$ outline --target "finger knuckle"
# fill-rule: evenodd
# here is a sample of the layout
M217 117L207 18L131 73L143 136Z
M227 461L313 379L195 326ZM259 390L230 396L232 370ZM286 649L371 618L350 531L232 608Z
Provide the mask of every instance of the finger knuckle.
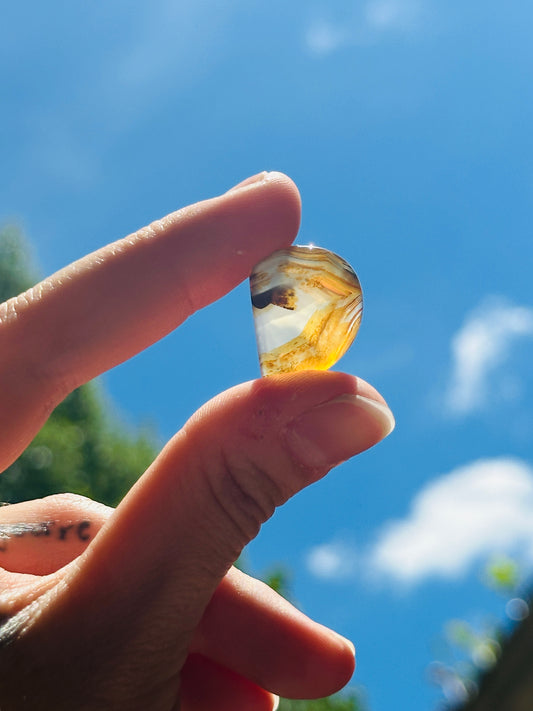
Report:
M271 517L275 510L286 498L271 473L256 462L241 456L232 456L221 450L218 466L209 472L207 478L213 501L226 520L239 537L239 544L244 545L256 536L262 524Z

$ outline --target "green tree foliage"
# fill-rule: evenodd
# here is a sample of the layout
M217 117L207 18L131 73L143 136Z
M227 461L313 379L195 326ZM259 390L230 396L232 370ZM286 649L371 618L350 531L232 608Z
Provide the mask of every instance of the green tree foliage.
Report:
M45 425L25 452L0 477L0 500L11 503L69 491L81 494L111 506L115 506L138 477L152 461L155 455L154 439L147 433L131 433L106 412L105 398L100 388L93 382L72 392L54 411Z
M37 281L36 270L30 255L30 251L21 231L13 226L8 226L0 230L0 303L1 303L27 289Z
M0 477L0 501L12 503L67 491L78 493L112 506L116 505L133 483L152 461L156 452L153 434L143 431L131 432L110 413L112 409L100 386L94 382L83 386L72 393L57 407L30 446ZM15 228L0 229L0 303L32 286L37 279L28 248L20 231Z
M279 711L364 711L357 698L353 695L343 696L342 694L315 700L294 700L280 699Z
M474 624L464 619L453 619L446 622L439 656L445 659L432 662L429 668L429 677L431 681L441 687L445 699L439 708L444 710L459 709L477 696L479 680L498 663L507 640L517 624L523 621L530 614L530 603L529 596L530 582L522 565L515 559L502 555L495 555L488 563L482 577L485 585L500 595L506 601L505 610L505 619L498 619L488 615L483 616Z

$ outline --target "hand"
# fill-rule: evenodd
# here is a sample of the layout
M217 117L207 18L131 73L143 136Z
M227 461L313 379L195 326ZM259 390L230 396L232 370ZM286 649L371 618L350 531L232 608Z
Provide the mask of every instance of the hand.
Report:
M244 383L220 395L199 410L167 446L115 510L70 494L0 508L0 662L0 707L2 711L41 710L208 711L271 710L277 695L309 698L328 695L346 683L354 670L354 654L350 643L305 617L263 584L230 567L273 510L299 490L325 475L332 466L375 444L391 430L394 421L382 398L368 384L343 373L306 372ZM297 190L287 177L275 173L258 175L220 197L183 209L69 266L26 293L0 306L0 470L4 469L23 451L55 406L73 389L138 352L177 327L189 314L220 297L248 276L253 265L272 251L289 245L298 230L300 205ZM16 536L23 529L34 535Z

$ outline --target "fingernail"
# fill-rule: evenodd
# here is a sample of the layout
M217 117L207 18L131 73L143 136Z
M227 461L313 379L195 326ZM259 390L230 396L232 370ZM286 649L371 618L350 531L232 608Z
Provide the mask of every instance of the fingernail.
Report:
M268 171L264 171L252 176L239 183L226 192L228 193L239 190L242 188L247 187L256 183L260 182L264 180L268 174Z
M313 408L291 422L287 430L287 443L299 461L305 466L318 467L331 467L369 448L387 436L395 427L394 416L386 404L358 394L345 394Z
M273 694L273 704L272 711L277 711L278 708L280 703L280 697L277 695Z

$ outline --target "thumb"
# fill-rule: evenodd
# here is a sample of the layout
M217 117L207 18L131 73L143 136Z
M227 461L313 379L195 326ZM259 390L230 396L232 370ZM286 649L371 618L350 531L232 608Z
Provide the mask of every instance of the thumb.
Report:
M127 572L140 578L149 573L154 560L159 571L163 565L175 571L177 561L181 571L187 570L196 583L202 577L209 596L230 566L276 508L301 489L324 476L333 466L374 445L390 432L395 423L392 414L378 392L362 381L344 373L306 372L266 378L234 387L210 401L196 413L165 449L117 510L113 523L93 552L94 561L105 554L124 574L129 563L125 554L136 542L135 569ZM128 542L121 545L121 558L117 557L117 543L122 540ZM188 584L180 574L180 590Z
M105 651L113 661L103 660L102 669L116 675L116 662L131 668L119 670L131 684L141 684L144 676L153 684L157 674L176 673L185 659L190 638L218 584L247 543L256 535L262 523L293 494L325 475L331 467L372 446L389 433L394 425L392 414L379 394L363 381L343 373L308 372L272 377L240 385L215 398L198 411L165 449L124 500L79 562L72 579L65 582L66 595L56 594L55 603L63 605L59 624L69 624L83 609L83 618L76 623L77 639L90 648ZM131 657L140 654L144 664ZM56 621L53 635L59 634Z

